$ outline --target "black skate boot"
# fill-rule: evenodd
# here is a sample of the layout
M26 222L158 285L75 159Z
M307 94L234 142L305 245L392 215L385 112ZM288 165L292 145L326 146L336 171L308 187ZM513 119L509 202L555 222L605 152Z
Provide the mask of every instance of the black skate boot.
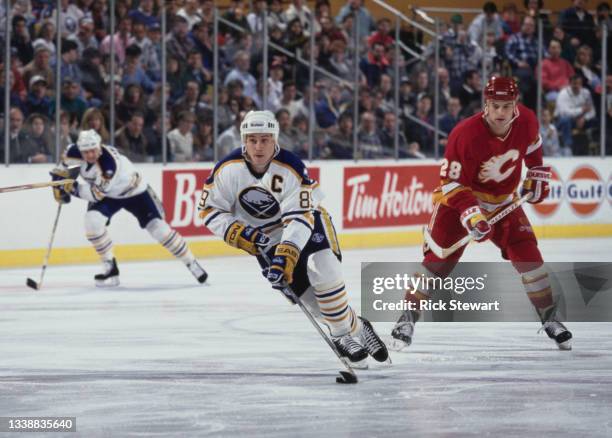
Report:
M359 336L362 344L370 355L378 362L385 362L390 358L386 346L374 330L370 322L362 317L359 317L362 323L362 328Z
M206 280L208 276L207 272L200 266L197 260L194 260L193 262L187 265L190 271L199 283L204 283Z
M331 338L341 356L346 358L350 361L352 366L356 368L367 368L367 362L364 361L368 358L368 353L365 348L356 341L353 338L350 334L345 334L347 335Z
M115 257L111 261L103 261L104 272L94 276L95 282L97 287L114 287L119 285L119 272Z
M414 334L415 324L418 321L420 314L412 311L406 310L401 315L393 329L391 334L394 339L392 345L392 349L399 351L411 345L412 339Z
M545 321L542 326L542 329L545 331L549 338L553 339L556 343L559 349L564 350L571 350L572 346L571 344L572 336L571 332L560 322L553 319L554 320Z

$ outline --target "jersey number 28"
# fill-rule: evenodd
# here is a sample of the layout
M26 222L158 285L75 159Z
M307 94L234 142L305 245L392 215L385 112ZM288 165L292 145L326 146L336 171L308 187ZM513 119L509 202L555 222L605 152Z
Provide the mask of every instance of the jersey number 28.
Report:
M459 178L461 174L461 163L455 161L451 161L449 166L449 162L446 158L443 159L440 172L440 176L443 178L447 178L455 180Z

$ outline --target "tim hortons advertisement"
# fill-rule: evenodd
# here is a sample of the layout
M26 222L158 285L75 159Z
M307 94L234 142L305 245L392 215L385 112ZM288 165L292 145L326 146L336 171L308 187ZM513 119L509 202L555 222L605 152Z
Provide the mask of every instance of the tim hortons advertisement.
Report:
M202 236L213 234L203 225L203 220L199 218L197 207L201 196L202 187L206 179L209 175L212 169L183 169L179 170L163 170L162 181L162 200L167 222L184 236ZM319 168L308 168L309 177L319 180Z
M344 172L343 197L343 225L344 229L370 227L419 225L427 223L433 210L432 197L433 191L439 183L439 165L378 167L345 167Z

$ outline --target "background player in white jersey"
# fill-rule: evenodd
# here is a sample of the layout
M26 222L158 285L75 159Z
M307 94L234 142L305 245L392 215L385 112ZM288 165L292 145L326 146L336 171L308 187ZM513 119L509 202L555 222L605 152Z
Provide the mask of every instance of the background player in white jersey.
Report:
M251 111L245 116L240 129L242 146L217 163L213 172L204 185L199 207L206 226L230 245L257 257L265 275L274 288L280 289L287 283L313 314L326 324L340 353L358 366L364 366L368 353L380 362L388 360L387 349L367 320L357 316L349 304L341 270L341 255L331 218L320 204L322 194L317 182L309 178L304 164L296 155L278 146L279 124L270 111ZM272 265L267 264L259 251L267 251Z
M95 130L85 130L80 132L77 143L69 146L64 155L61 164L51 172L52 178L56 180L80 175L85 182L78 181L54 188L54 196L59 203L68 203L73 195L89 202L85 220L86 235L103 262L104 271L94 276L97 286L117 286L119 282L119 272L112 248L113 244L106 228L115 213L124 208L136 217L141 228L145 229L173 255L181 260L200 283L206 282L207 274L192 254L182 236L165 222L163 208L153 190L141 177L130 160L118 152L115 148L101 143L101 139Z

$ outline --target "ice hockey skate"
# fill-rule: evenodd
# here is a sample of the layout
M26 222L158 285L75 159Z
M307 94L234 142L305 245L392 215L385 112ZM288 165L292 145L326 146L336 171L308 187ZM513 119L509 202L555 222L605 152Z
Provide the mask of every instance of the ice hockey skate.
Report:
M560 350L572 350L572 334L561 322L554 320L545 321L542 326L542 330L544 330L550 339L554 340Z
M362 346L365 348L369 355L379 362L384 362L389 360L389 355L386 346L377 334L369 321L361 317L359 317L362 323L362 328L359 336Z
M119 285L119 272L115 257L111 260L107 260L103 261L104 272L95 275L94 279L97 287L115 287Z
M391 334L393 339L389 347L395 351L399 351L411 345L415 327L415 324L418 319L418 313L416 317L411 311L406 310L401 315L393 329Z
M332 338L333 341L338 351L342 357L346 357L349 361L351 366L358 369L365 369L368 367L367 363L368 351L354 339L350 334L345 334L347 335Z
M206 271L201 267L197 260L195 260L186 266L190 269L190 271L199 283L204 283L207 279L208 275Z

